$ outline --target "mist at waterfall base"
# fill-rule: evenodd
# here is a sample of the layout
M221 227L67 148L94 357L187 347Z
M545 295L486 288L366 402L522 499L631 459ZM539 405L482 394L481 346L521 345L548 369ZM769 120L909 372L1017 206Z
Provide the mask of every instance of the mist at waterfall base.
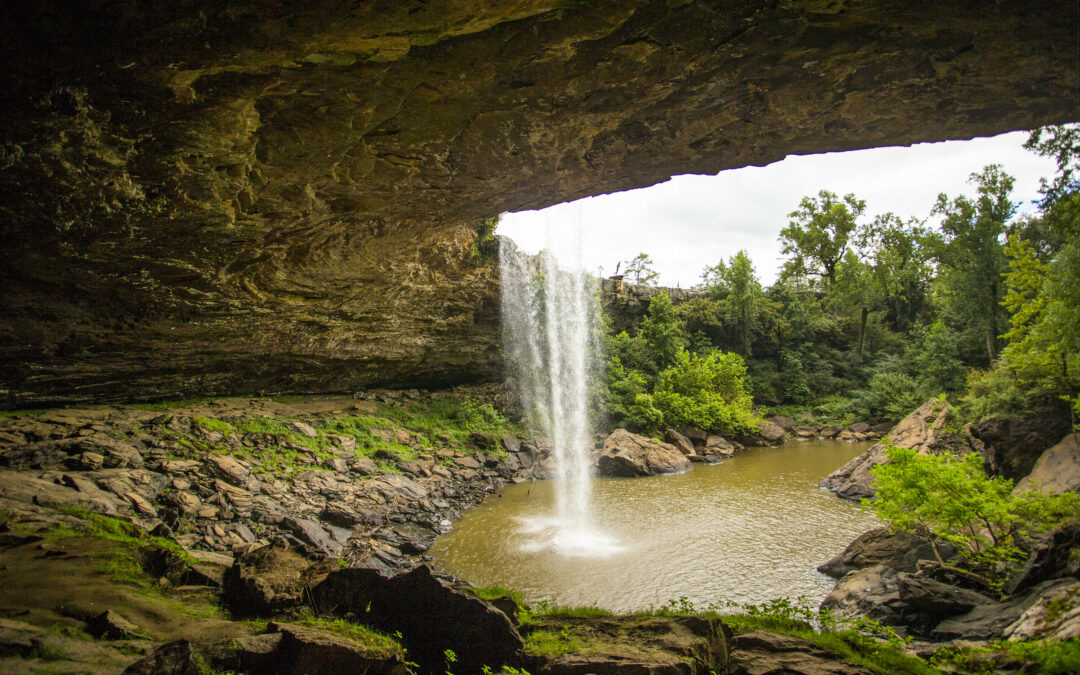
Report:
M555 465L553 513L517 521L521 533L527 536L522 549L534 552L551 550L563 556L596 557L611 555L619 550L618 543L599 529L592 519L592 450L590 378L600 362L598 309L595 300L595 280L585 272L581 260L581 220L565 223L547 223L547 246L537 257L519 252L510 240L503 238L500 247L501 300L504 354L516 383L529 426L550 442Z

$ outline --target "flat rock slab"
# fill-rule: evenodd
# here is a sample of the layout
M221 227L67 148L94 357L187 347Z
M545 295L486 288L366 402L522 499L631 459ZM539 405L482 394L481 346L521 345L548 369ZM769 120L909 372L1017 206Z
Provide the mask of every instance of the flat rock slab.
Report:
M799 638L782 634L762 631L751 631L734 637L731 658L732 671L748 675L769 675L781 673L792 675L859 675L868 674L872 671L838 659L835 655Z

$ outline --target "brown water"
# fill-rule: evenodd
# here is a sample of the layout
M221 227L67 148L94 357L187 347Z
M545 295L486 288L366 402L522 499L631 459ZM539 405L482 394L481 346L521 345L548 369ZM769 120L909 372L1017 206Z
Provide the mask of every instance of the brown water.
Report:
M833 588L834 580L816 571L814 567L839 553L856 535L881 524L873 515L816 487L822 478L870 446L866 443L814 441L788 444L780 448L755 449L714 466L698 465L682 475L627 479L597 479L594 484L593 516L597 529L615 541L613 547L599 545L595 556L564 556L544 545L544 522L554 510L552 483L547 481L511 486L465 514L449 533L439 538L431 551L439 571L454 574L478 586L499 585L520 590L529 601L547 601L562 605L594 605L615 611L636 611L684 597L700 608L726 601L758 603L775 598L805 595L814 606Z

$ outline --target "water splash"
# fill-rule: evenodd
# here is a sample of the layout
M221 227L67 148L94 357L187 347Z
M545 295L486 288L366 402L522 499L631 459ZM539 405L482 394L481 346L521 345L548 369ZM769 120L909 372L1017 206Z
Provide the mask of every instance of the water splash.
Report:
M590 506L592 473L589 380L598 362L598 323L594 298L596 281L584 271L581 259L580 218L559 228L547 222L547 248L537 256L524 255L506 238L501 239L500 252L503 345L507 363L515 377L530 423L550 440L555 464L556 512L552 518L528 525L539 543L567 555L606 555L615 544L595 529L591 520Z

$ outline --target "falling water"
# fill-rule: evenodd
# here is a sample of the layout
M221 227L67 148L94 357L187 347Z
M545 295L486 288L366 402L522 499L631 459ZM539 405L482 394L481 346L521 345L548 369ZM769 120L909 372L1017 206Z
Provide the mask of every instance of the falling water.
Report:
M595 282L582 268L580 250L580 221L558 228L549 222L547 232L547 248L537 256L523 255L508 239L502 238L500 247L503 341L505 357L517 383L529 421L550 442L555 464L555 512L549 519L525 523L526 530L536 535L535 547L552 549L566 555L602 555L612 550L615 543L594 529L590 514L592 447L590 426L589 379L598 362L596 309L594 300Z

